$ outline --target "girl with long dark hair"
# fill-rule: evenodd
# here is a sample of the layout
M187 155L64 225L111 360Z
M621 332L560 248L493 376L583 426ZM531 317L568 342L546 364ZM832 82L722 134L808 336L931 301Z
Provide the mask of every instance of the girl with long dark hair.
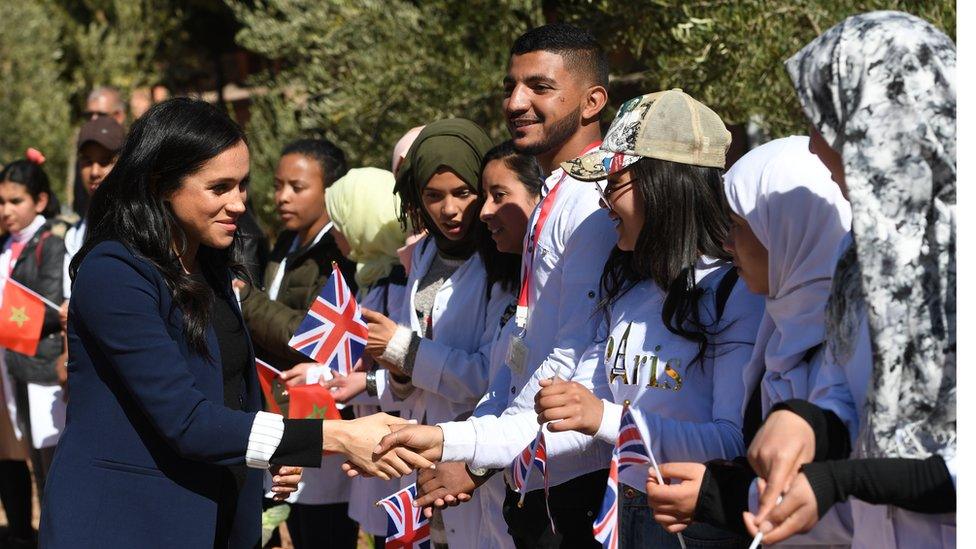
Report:
M682 456L687 462L734 457L742 453L743 370L751 356L757 326L763 310L761 299L749 293L738 279L723 245L728 229L728 215L723 196L721 174L730 137L720 118L710 109L677 89L634 98L622 105L601 147L604 152L585 155L566 165L567 171L578 180L608 180L601 201L617 224L618 242L605 264L598 313L605 318L596 340L581 360L601 362L592 392L579 383L545 379L535 400L540 422L550 422L549 431L576 430L615 445L628 410L640 432L645 450L660 462ZM644 494L647 466L627 467L622 459L619 480L618 529L621 547L678 547L678 540L654 522ZM686 546L743 546L744 539L707 525L693 525L684 532Z
M176 546L253 547L260 538L261 471L271 464L319 466L323 449L345 453L351 460L383 476L399 476L410 468L400 457L389 454L378 463L371 461L372 448L398 419L380 415L349 421L289 420L262 411L252 348L231 285L231 276L247 276L237 259L242 239L236 225L245 208L250 153L243 132L225 113L205 102L182 98L156 104L133 124L114 168L92 197L85 244L72 261L73 288L68 320L70 398L66 426L49 473L41 521L41 543L47 547L169 547ZM284 498L297 484L295 469L276 470L273 490ZM426 465L420 456L401 454L411 463Z
M62 336L58 312L45 305L39 341L33 354L28 349L0 348L0 397L3 401L0 411L0 495L9 523L6 543L12 547L30 547L33 543L30 475L26 461L30 459L38 494L42 499L45 480L63 422L64 403L55 362L62 351ZM54 234L48 219L57 214L58 207L47 176L42 167L43 155L31 148L26 158L10 162L0 173L0 221L5 233L0 239L0 296L8 284L18 284L43 297L51 303L61 303L63 290L58 273L62 270L65 246L62 239ZM14 318L4 318L5 325L1 329L8 332L19 329Z

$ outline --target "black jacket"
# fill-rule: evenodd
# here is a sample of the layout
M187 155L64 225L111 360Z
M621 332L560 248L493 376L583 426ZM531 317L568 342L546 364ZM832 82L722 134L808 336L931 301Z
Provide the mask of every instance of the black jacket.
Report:
M11 274L11 278L56 304L63 302L63 264L65 253L64 240L52 233L50 223L45 223L27 243L21 253ZM59 312L45 305L44 319L41 336L36 355L31 357L12 351L7 351L6 360L10 375L19 382L54 383L58 381L55 362L63 349ZM0 249L5 245L9 235L0 238Z
M306 315L312 302L332 273L332 262L337 262L353 294L357 289L354 278L356 265L342 256L331 234L327 233L315 244L301 248L288 255L288 251L295 237L294 232L286 231L279 235L265 272L264 281L268 287L272 284L279 265L287 257L284 274L276 300L271 300L264 289L247 288L242 295L242 307L246 323L256 347L256 356L280 370L287 370L297 363L310 361L308 357L290 348L287 344Z

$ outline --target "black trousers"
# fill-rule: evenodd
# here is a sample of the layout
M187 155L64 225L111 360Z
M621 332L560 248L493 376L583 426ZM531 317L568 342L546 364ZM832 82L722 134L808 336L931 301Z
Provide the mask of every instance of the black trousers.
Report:
M609 469L589 473L549 489L549 508L557 532L552 531L549 520L546 515L546 503L543 489L527 493L522 508L517 505L520 495L508 488L503 508L503 515L517 548L600 548L601 544L593 538L593 523L600 509L606 488Z

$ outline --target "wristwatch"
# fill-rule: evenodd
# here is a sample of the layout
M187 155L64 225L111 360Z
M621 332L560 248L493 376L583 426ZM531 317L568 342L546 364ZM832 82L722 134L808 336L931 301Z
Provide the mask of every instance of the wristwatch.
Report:
M376 379L376 370L372 370L367 372L365 376L366 384L365 390L368 396L375 397L378 395Z
M475 477L482 478L489 476L492 470L486 467L478 468L471 468L469 464L466 464L465 466L470 475Z

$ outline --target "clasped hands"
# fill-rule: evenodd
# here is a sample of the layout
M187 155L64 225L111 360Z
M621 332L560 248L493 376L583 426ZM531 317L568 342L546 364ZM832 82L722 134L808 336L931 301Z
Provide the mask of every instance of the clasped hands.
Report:
M800 467L814 459L815 435L804 419L787 410L779 410L770 415L750 445L747 455L750 465L758 476L759 508L756 514L746 511L742 515L747 531L753 536L763 532L763 545L775 544L796 534L808 532L816 525L819 516L815 494ZM672 480L670 484L659 484L652 470L646 485L648 499L656 521L672 533L679 532L692 523L706 467L699 463L665 463L660 466L661 477Z
M602 401L593 396L591 391L580 384L556 379L542 380L542 390L536 395L536 410L540 422L550 422L549 429L553 431L578 430L596 433L602 419ZM470 473L463 462L440 463L436 468L422 469L418 474L418 497L414 505L423 508L429 517L434 507L454 506L470 500L474 492L487 478L477 477ZM430 461L439 461L443 454L443 432L439 426L407 425L391 425L391 433L385 436L373 451L375 455L384 455L396 449L411 451ZM351 460L342 467L351 476L372 474L369 470Z

